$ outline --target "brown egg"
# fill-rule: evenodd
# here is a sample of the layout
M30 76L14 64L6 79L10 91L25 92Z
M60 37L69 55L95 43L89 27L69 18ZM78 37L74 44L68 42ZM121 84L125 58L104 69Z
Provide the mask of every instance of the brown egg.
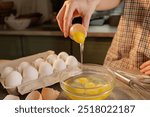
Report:
M39 91L32 91L32 92L28 94L25 100L42 100L42 96Z
M42 95L43 100L56 100L58 97L60 93L59 91L55 90L52 88L43 88L41 93Z

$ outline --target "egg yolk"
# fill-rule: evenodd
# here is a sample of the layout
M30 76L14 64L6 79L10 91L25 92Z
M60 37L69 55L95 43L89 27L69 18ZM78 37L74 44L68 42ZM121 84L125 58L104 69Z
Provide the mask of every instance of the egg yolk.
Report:
M84 34L81 32L74 32L72 36L72 39L76 42L80 44L83 44L85 40L85 34Z
M65 89L70 92L72 92L67 94L69 98L70 97L71 99L94 99L92 100L99 99L103 99L107 98L110 94L111 90L112 87L110 83L106 82L104 83L106 84L104 84L100 82L96 82L98 81L94 79L94 81L92 78L88 77L87 78L85 77L79 77L75 79L70 82L66 81L67 84L70 84L70 86L65 86ZM92 98L93 97L90 98L90 96L96 96L98 97L94 97ZM84 96L82 97L80 97L76 95ZM99 94L101 96L98 96Z

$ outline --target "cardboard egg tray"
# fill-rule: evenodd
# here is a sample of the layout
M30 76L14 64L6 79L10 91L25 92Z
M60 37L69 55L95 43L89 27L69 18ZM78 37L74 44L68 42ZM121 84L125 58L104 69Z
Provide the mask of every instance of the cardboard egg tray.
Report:
M35 90L45 87L50 86L59 82L60 80L59 76L60 72L55 72L51 75L46 77L38 78L38 79L23 83L20 85L16 87L6 87L4 83L4 79L2 78L0 78L0 81L2 85L7 91L10 94L17 95L21 95L19 94L23 95L32 91ZM21 63L25 61L31 63L38 58L41 58L46 59L47 56L51 54L53 54L56 52L49 50L51 51L48 51L44 52L29 56L14 60L11 61L3 64L0 64L0 71L4 70L2 69L8 66L15 68Z

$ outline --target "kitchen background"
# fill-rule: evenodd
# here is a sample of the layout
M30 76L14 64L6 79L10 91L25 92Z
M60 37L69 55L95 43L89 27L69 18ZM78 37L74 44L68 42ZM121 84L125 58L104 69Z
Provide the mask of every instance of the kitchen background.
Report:
M79 45L69 39L65 39L60 31L55 18L59 10L63 4L64 0L0 0L0 59L15 59L26 56L49 50L53 50L57 53L64 51L75 56L80 60ZM84 63L96 63L103 64L104 59L113 37L116 31L119 21L120 17L122 13L124 4L123 5L123 1L117 8L107 11L96 11L91 18L90 26L87 39L86 39L84 55ZM73 22L81 22L81 18L76 18Z

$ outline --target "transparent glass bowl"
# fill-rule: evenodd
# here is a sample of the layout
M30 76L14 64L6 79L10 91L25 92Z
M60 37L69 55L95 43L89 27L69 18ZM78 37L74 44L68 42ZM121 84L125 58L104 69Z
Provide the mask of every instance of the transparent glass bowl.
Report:
M67 98L74 100L102 100L107 98L111 93L114 87L114 75L110 72L104 67L100 65L87 64L83 64L85 65L80 66L80 69L68 69L63 72L60 77L60 85L63 91L63 92Z

